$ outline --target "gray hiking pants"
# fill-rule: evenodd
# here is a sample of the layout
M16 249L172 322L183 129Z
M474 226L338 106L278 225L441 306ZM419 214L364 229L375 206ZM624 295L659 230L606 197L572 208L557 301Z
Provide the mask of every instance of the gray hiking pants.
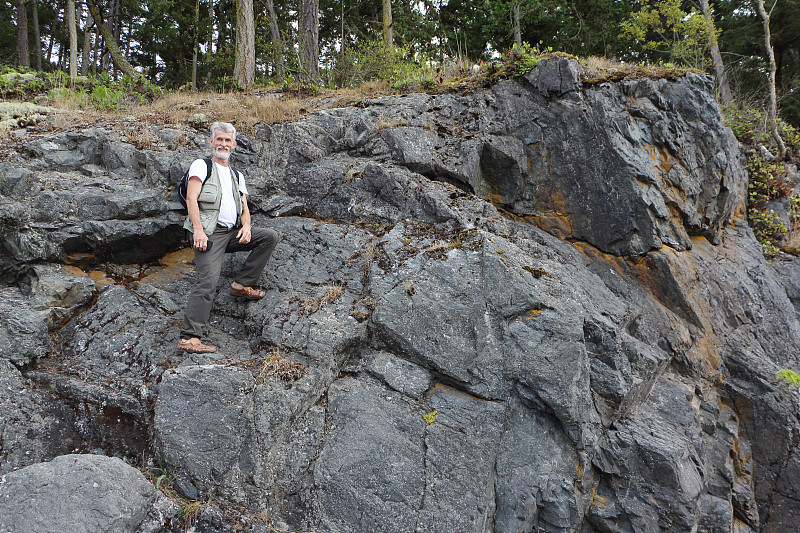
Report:
M195 337L202 338L204 326L208 323L225 253L244 251L251 251L242 268L234 280L242 285L251 286L256 284L278 241L278 234L272 229L251 227L251 242L241 245L236 238L238 228L227 229L218 225L213 234L208 236L209 242L214 242L210 250L202 251L194 250L196 273L197 278L188 296L184 319L184 325L180 337L184 339Z

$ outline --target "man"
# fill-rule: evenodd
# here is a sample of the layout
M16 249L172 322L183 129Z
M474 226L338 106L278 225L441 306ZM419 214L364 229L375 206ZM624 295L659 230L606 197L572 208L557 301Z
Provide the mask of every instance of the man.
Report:
M251 251L242 268L230 286L231 295L249 300L256 300L262 298L265 292L254 288L278 240L278 234L270 229L252 227L247 201L247 190L244 177L240 172L232 173L229 164L229 158L236 145L234 125L216 121L211 127L210 145L213 151L212 169L209 176L206 161L199 159L195 160L190 168L186 192L187 218L184 226L192 235L197 278L190 292L186 305L184 322L177 348L186 352L199 353L213 352L217 348L202 343L203 329L208 322L225 252Z

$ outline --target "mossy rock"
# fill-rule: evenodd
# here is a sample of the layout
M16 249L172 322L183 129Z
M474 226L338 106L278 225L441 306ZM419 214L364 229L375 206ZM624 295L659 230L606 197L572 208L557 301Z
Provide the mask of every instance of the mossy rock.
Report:
M0 80L7 84L12 84L25 83L36 79L35 74L31 73L9 72L0 76Z
M7 129L19 127L23 127L34 124L43 118L48 113L54 109L27 102L0 102L0 129Z

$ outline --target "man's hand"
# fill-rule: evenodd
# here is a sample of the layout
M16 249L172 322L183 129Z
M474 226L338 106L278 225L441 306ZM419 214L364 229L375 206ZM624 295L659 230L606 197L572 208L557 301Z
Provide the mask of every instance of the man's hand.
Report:
M251 238L251 226L248 224L242 226L239 230L236 236L240 244L246 244L250 242Z
M194 230L193 235L193 247L200 251L205 251L207 247L208 241L207 236L201 227Z

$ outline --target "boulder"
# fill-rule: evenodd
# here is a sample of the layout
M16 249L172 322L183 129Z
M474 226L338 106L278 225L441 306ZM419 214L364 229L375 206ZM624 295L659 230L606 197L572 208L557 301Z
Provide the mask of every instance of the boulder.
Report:
M24 531L29 533L60 531L95 533L107 532L156 533L171 531L178 514L178 506L163 495L137 470L119 459L93 455L62 455L46 463L39 463L3 475L0 485L0 528L4 531Z

